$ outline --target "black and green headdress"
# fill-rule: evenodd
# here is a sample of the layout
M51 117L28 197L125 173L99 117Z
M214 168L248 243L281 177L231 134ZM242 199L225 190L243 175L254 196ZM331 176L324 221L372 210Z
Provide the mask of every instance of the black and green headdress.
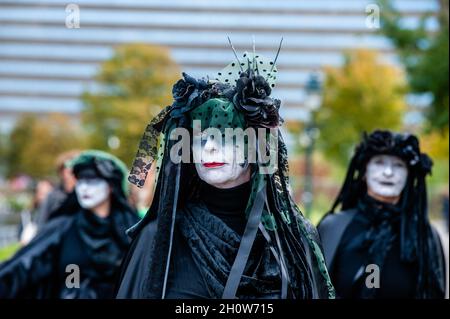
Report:
M282 270L282 293L284 297L295 298L305 298L332 297L334 292L329 279L316 231L303 216L291 198L288 174L287 151L279 129L282 120L279 115L280 101L270 96L277 77L276 58L271 60L255 53L245 53L240 57L235 53L236 59L211 79L196 79L186 74L173 87L173 104L167 107L146 126L129 178L130 182L142 187L152 164L156 161L157 178L154 199L150 208L142 222L129 231L132 236L151 220L158 218L158 229L152 261L149 271L150 277L149 298L164 298L171 251L171 244L177 210L197 191L199 179L191 165L183 162L177 163L172 162L169 155L172 148L178 141L168 138L173 130L181 127L192 132L192 120L201 120L202 130L209 127L217 128L223 132L227 128L251 128L263 130L266 138L276 142L263 144L256 142L258 154L265 153L275 156L277 164L274 171L268 173L262 169L263 163L259 162L250 164L252 168L252 190L246 209L247 223L235 261L231 269L222 297L231 298L235 296L246 262L246 256L251 248L258 229L264 234Z
M129 188L126 179L127 173L128 171L126 165L114 155L98 150L86 150L67 164L67 166L72 168L74 175L78 178L79 174L86 170L93 171L94 175L95 175L106 180L111 184L116 186L117 190L121 193L122 197L128 196L129 192Z

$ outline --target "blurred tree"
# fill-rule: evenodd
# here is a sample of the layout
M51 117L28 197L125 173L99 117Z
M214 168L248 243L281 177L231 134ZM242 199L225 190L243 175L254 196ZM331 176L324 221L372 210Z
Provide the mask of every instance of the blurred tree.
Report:
M442 133L438 132L431 132L427 134L422 136L420 141L424 152L428 153L433 159L448 159L449 151L449 132L447 131Z
M76 126L67 115L59 114L51 114L47 116L38 116L30 114L26 114L18 120L9 137L9 142L5 154L7 170L7 176L13 176L17 174L26 174L36 178L40 178L50 176L56 174L55 165L55 159L58 154L71 149L83 147L83 134L77 124Z
M180 76L178 65L170 58L168 49L163 47L145 44L127 44L117 48L112 58L102 64L99 74L95 77L101 89L96 92L87 92L83 95L84 109L82 115L83 122L89 136L89 147L103 150L113 153L130 165L135 155L138 143L146 124L154 116L164 107L172 102L171 90L174 83Z
M315 119L320 131L320 137L318 141L318 147L322 149L325 155L338 164L347 165L354 146L360 139L363 131L371 131L378 128L397 129L401 126L403 113L405 109L404 94L404 86L402 74L399 70L378 60L378 56L375 52L366 50L357 50L346 53L343 67L325 69L326 79L324 85L323 105L319 112L316 112Z
M0 132L0 176L5 176L7 167L6 166L6 158L8 150L7 147L7 143L8 135L5 133Z
M408 81L413 92L420 93L432 93L433 99L431 104L426 113L429 128L442 130L448 130L449 104L449 40L449 0L438 0L440 9L437 13L437 20L440 28L435 32L429 32L426 28L429 18L433 17L430 13L424 14L419 25L416 29L404 28L402 24L401 14L396 10L391 1L385 0L379 0L382 7L381 12L382 26L381 30L384 35L391 39L393 44L398 50L408 75Z
M36 124L37 120L37 116L30 114L25 114L17 121L15 126L10 134L10 143L5 147L6 149L5 155L7 170L7 176L13 176L22 173L22 168L20 163L22 157L22 153L32 139L32 132L33 128Z
M422 150L429 155L430 155L434 162L433 173L430 182L436 184L440 186L445 185L448 189L449 173L449 165L448 161L449 151L449 131L447 130L442 132L438 131L432 131L425 134L420 137L420 141Z

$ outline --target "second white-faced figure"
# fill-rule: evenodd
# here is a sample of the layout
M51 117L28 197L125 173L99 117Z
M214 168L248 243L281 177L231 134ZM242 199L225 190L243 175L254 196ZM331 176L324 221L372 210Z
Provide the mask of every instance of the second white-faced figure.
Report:
M127 201L127 188L125 182L126 167L116 156L99 151L89 150L83 152L69 163L77 180L74 194L70 194L61 206L62 215L50 216L49 220L39 231L37 235L29 244L18 251L11 259L0 265L0 298L32 298L41 299L45 298L76 299L108 299L114 296L115 283L120 269L121 262L128 248L130 241L125 231L137 222L138 218L134 210ZM75 203L71 202L74 197Z

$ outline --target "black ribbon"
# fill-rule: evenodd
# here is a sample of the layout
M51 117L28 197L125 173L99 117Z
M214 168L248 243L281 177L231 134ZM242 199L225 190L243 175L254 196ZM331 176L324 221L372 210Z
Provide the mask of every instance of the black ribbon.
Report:
M266 197L266 186L264 185L262 189L257 194L251 211L249 215L247 224L235 259L225 286L222 298L225 299L235 299L237 290L250 254L251 249L255 240L263 209Z

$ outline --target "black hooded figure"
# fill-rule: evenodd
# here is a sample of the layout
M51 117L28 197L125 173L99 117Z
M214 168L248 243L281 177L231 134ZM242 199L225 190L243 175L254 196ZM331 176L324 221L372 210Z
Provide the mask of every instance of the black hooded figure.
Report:
M162 111L147 127L129 178L130 182L142 186L154 159L157 175L155 194L152 204L144 219L128 232L134 239L129 253L124 262L117 298L183 299L198 298L206 299L229 298L290 298L305 299L334 297L334 291L329 279L316 229L303 217L290 196L286 148L278 128L280 121L278 114L280 101L269 96L274 83L275 62L261 56L245 53L242 62L233 62L213 80L198 80L186 75L173 87L174 103ZM227 128L262 132L253 145L249 136L239 149L248 152L243 162L206 159L192 164L192 158L196 153L195 138L199 139L199 147L212 152L217 142L225 140L225 146L237 153L239 144L227 143ZM240 165L248 178L240 183L219 186L200 176L207 171L214 179L227 170L228 165ZM263 162L250 160L252 144L258 153L272 156L278 164L264 171ZM187 161L177 161L171 157L180 150L187 155ZM184 131L195 140L178 140ZM207 129L216 129L217 136L206 134ZM275 143L262 143L267 138ZM195 120L202 124L196 129Z
M122 259L129 246L130 241L125 231L139 220L134 210L128 203L126 196L126 169L124 164L114 156L100 151L91 150L82 153L71 163L78 187L81 182L89 184L99 181L98 185L103 184L106 197L92 209L82 208L82 200L92 200L92 194L79 192L76 187L76 194L71 197L76 198L82 196L77 204L63 205L67 210L47 223L30 243L21 249L9 260L0 265L0 298L36 298L89 299L112 298ZM93 210L107 202L105 214L101 216Z
M414 135L393 133L389 131L375 131L369 135L365 134L361 143L357 146L349 167L345 181L331 211L323 218L318 227L324 249L325 258L338 298L445 298L445 260L439 236L429 221L427 213L427 194L425 176L431 173L432 161L426 154L420 152L419 141ZM403 188L398 188L398 195L392 198L381 196L372 190L371 181L383 187L393 187L395 180L389 180L390 177L369 177L372 165L385 165L384 161L389 161L406 171L403 180ZM377 172L387 175L382 169ZM339 205L341 212L335 212Z

